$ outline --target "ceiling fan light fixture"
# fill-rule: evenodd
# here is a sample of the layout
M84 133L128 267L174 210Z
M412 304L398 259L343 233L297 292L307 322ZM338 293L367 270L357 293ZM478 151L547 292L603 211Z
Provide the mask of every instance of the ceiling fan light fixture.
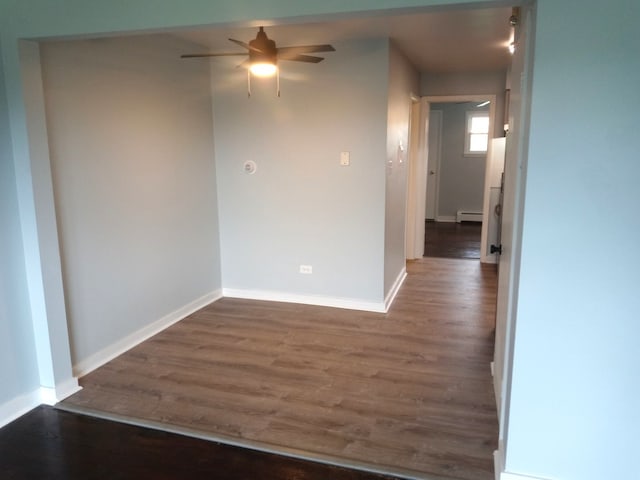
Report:
M308 53L329 52L335 51L334 46L327 44L299 45L277 48L274 40L269 39L261 25L255 39L247 42L231 38L228 40L244 48L246 52L239 53L233 52L182 54L181 58L215 57L222 56L248 56L247 60L238 65L247 69L247 91L249 98L251 94L251 76L262 77L269 77L276 76L276 89L278 97L280 96L280 85L278 64L280 60L309 63L318 63L325 58L308 54Z
M277 71L277 67L275 63L271 62L258 62L252 63L249 68L252 74L259 77L266 77L273 76Z

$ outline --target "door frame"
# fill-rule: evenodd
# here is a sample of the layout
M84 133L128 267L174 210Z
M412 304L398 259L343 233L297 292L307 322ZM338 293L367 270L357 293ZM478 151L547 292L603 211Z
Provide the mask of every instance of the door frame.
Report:
M507 136L505 166L502 236L503 250L499 265L494 357L492 364L494 388L498 413L499 434L498 441L498 449L494 454L494 469L497 475L506 472L506 453L508 446L509 416L518 305L518 295L520 272L520 262L524 216L524 200L527 170L530 123L531 95L533 70L534 42L536 23L536 5L521 6L521 16L515 33L516 51L513 58L511 73L511 92L509 110L509 118L504 120L509 124L509 132Z
M407 192L407 220L406 230L407 242L406 259L422 258L424 254L424 227L427 196L427 176L429 169L429 147L428 143L429 133L429 114L432 103L479 102L489 101L489 125L490 139L493 135L496 115L496 94L491 94L470 95L428 95L420 98L420 122L419 135L416 154L411 156L409 170ZM486 223L489 219L489 212L483 199L482 222ZM489 164L491 141L489 147L485 161L485 179L489 172ZM481 245L487 245L487 230L482 229ZM489 192L485 191L483 196L488 196Z
M421 191L424 189L421 179L426 168L426 127L428 123L428 117L425 125L423 101L420 97L412 95L408 146L408 168L406 192L405 246L405 259L410 260L420 258L424 255L424 220L421 224L418 220L420 216L424 217L425 201L420 202Z

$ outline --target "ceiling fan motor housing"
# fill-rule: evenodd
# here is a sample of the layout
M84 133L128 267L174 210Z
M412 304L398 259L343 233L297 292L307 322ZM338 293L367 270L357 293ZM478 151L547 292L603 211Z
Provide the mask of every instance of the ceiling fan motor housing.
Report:
M249 51L249 58L251 63L271 63L275 65L277 62L277 50L275 41L269 39L264 31L263 27L261 27L255 39L249 42L249 46L252 47Z

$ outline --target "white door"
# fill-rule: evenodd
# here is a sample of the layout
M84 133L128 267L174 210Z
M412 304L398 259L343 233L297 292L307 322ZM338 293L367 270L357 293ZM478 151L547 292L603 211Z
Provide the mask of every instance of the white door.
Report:
M429 114L428 147L427 176L426 201L426 220L435 220L437 216L438 182L441 148L442 120L442 111L438 110L431 110Z
M491 245L497 246L500 244L501 212L503 200L502 195L502 183L505 160L505 137L491 139L485 175L483 216L483 222L487 221L487 228L482 228L481 249L481 263L498 263L498 255L491 252Z

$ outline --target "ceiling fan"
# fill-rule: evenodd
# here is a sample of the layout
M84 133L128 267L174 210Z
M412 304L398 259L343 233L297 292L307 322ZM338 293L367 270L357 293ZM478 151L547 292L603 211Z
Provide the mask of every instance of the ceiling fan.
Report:
M279 80L279 71L277 65L279 60L313 63L320 63L325 57L312 56L307 53L331 52L336 50L333 46L328 44L305 45L282 47L276 47L276 42L269 38L261 25L255 39L248 43L235 39L229 38L230 41L246 49L246 52L230 53L207 53L183 54L180 58L192 58L226 56L243 56L248 55L248 59L237 66L246 67L248 71L248 95L251 96L250 79L252 73L257 76L264 76L277 75L277 93L280 97Z

